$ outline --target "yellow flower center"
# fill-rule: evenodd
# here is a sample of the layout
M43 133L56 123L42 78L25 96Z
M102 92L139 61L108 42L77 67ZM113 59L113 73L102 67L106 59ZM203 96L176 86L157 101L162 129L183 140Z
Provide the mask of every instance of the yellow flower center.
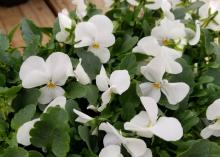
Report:
M96 49L100 48L100 47L99 43L95 42L92 44L92 47Z
M47 85L48 88L55 88L57 86L52 82L50 81Z
M160 89L161 88L161 84L159 83L153 83L153 87L157 89Z
M165 40L162 40L163 45L165 45L165 46L170 44L170 41L167 39L163 39Z

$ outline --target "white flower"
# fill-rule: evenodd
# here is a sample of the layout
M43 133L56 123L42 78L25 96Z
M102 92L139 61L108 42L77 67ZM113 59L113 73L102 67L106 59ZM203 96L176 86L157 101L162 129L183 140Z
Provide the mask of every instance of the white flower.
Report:
M91 81L91 80L88 75L85 71L81 64L82 60L80 57L79 62L75 70L74 71L74 77L76 77L77 81L84 85L86 85L92 82Z
M110 76L110 78L108 78L105 69L103 65L101 68L100 74L96 76L96 84L97 86L100 91L104 92L101 97L102 101L102 103L100 107L99 106L98 111L103 111L106 107L108 103L109 103L111 99L111 95L112 93L121 95L123 93L129 88L130 84L130 78L129 74L127 70L115 70Z
M199 10L199 14L202 26L203 26L214 31L220 31L220 1L218 0L202 0L206 3L200 7Z
M30 139L31 138L30 133L29 135L31 129L34 128L34 124L39 121L40 121L40 118L35 118L37 119L34 119L30 121L26 122L19 127L17 133L16 138L17 136L17 142L22 145L27 146L31 144ZM47 112L48 108L51 107L59 106L61 108L65 109L66 102L66 98L64 96L60 96L55 99L44 109L44 113Z
M137 115L130 120L132 121L124 123L124 128L127 130L133 131L137 133L140 136L151 138L155 135L167 141L176 141L180 139L183 135L183 129L180 123L176 118L170 117L158 117L158 107L156 103L153 98L147 97L141 97L141 101L146 111L142 111Z
M169 103L173 105L177 104L178 103L184 99L188 93L190 88L189 87L186 83L181 82L175 83L170 83L166 80L163 80L163 76L165 72L165 67L164 67L162 62L164 62L163 61L159 57L155 58L146 66L142 66L141 68L141 72L145 77L148 80L152 82L148 82L140 84L140 88L143 96L148 96L154 98L157 103L159 101L161 96L161 91L167 98Z
M77 48L89 46L88 50L92 52L93 54L99 58L102 63L107 63L110 58L110 53L108 49L108 47L112 46L115 42L115 38L113 34L112 35L113 28L113 24L112 22L107 16L103 15L95 15L88 20L88 22L82 22L77 24L75 30L75 40L76 44L74 45L76 49Z
M70 34L70 32L69 32L65 29L69 29L69 31L72 27L73 23L74 22L70 19L68 11L65 9L63 10L61 11L63 12L58 13L58 17L60 29L60 33L59 31L56 35L56 40L60 42L65 42L63 43L70 44L71 42L71 38L69 38Z
M116 146L120 146L123 145L131 156L134 157L152 157L152 153L150 149L148 148L147 148L146 144L143 140L135 138L127 138L122 136L112 125L107 122L105 123L101 123L100 127L99 125L99 130L102 130L106 132L107 133L104 138L103 141L104 147L102 151L100 153L99 157L104 157L104 155L108 155L107 153L115 154L117 156L111 156L113 157L119 156L117 157L119 157L123 156L120 153L120 148Z
M72 2L75 6L76 4L76 14L79 19L83 19L87 14L87 7L84 1L85 0L73 0Z
M99 156L100 157L123 157L122 153L121 155L121 150L120 146L116 145L110 145L108 146L103 148L100 153Z
M218 99L212 103L207 109L206 114L207 119L211 121L213 121L213 123L209 125L201 131L201 136L205 139L210 138L208 137L213 136L220 137L220 99Z
M59 87L64 85L69 76L73 76L73 72L71 60L70 60L69 56L61 52L54 52L48 57L46 61L45 62L43 58L36 56L32 56L26 59L23 63L20 69L19 75L21 80L22 80L22 86L25 88L32 88L37 87L43 85L47 85L41 88L40 87L41 94L39 98L38 97L38 102L42 104L46 104L53 100L56 97L64 95L65 92L62 87Z
M194 36L190 39L188 40L190 41L188 41L190 45L196 45L200 40L201 32L200 27L200 23L197 19L195 22L196 27L196 31L195 32L189 29L188 28L189 32L187 33L191 33L187 36Z
M160 63L162 67L165 67L166 72L173 74L177 74L182 72L182 67L178 62L174 61L182 56L182 54L181 52L170 48L165 46L160 46L156 38L152 36L147 36L149 37L145 37L140 40L137 45L133 50L134 53L140 53L148 55L155 57L156 58L151 61L156 60L160 60L161 63Z
M127 0L128 3L133 6L138 6L140 4L135 0Z
M74 110L73 109L74 113L78 115L78 116L75 121L80 123L84 124L92 120L93 120L93 118L87 115L86 114L75 109Z

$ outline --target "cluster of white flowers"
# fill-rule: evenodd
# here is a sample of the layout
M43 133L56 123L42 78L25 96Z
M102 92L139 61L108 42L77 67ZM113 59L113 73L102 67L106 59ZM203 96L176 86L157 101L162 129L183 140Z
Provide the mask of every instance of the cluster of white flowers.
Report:
M180 21L175 19L172 10L176 8L180 0L155 0L154 3L147 4L146 7L153 10L161 8L165 15L152 30L150 35L139 40L136 47L133 48L133 53L140 53L149 56L148 62L139 69L141 73L147 80L139 85L141 92L140 99L144 110L137 114L128 122L124 123L124 129L133 132L142 137L151 138L155 135L164 140L169 141L178 141L183 135L183 129L178 119L159 114L159 109L157 104L160 100L162 94L164 94L170 104L175 105L179 103L186 97L191 88L184 82L170 82L166 79L165 74L178 74L182 72L182 65L176 61L182 56L182 51L187 44L194 45L198 43L200 38L200 23L208 28L218 30L220 27L217 22L220 20L220 15L216 14L220 7L219 2L212 0L204 0L205 4L200 8L199 13L201 20L196 22L196 29L192 30L188 28ZM54 52L46 60L37 56L32 56L25 60L20 69L20 77L23 88L29 88L40 87L41 94L38 100L40 104L49 104L44 111L45 113L49 107L58 105L62 108L65 108L66 100L64 96L65 91L62 87L66 82L69 77L75 77L78 82L84 85L90 84L92 81L81 65L82 59L80 58L77 66L74 70L69 56L61 52ZM67 44L71 44L70 32L74 25L74 48L88 47L88 50L98 57L101 63L105 64L109 61L111 55L109 49L115 42L115 38L113 32L113 23L106 15L95 15L87 21L82 21L86 13L86 6L83 0L74 0L73 3L77 6L76 10L77 16L82 20L75 25L69 16L69 13L65 10L58 15L60 28L60 32L57 33L56 38L59 42L63 42ZM96 128L106 132L103 142L104 146L99 155L101 157L122 157L120 145L123 145L132 157L151 157L152 153L145 143L142 139L121 136L123 134L107 122L103 122ZM89 108L99 112L103 111L111 101L112 94L122 94L129 88L131 79L127 70L115 70L108 76L103 64L100 72L96 77L96 84L99 90L103 92L100 98L102 102L100 105L90 105ZM210 120L217 120L215 123L210 125L201 132L202 137L207 138L212 135L216 136L220 136L220 118L220 100L216 100L207 110L207 118ZM30 145L30 137L29 133L34 124L41 119L39 118L25 123L18 129L17 136L17 142L26 145ZM76 121L85 124L95 118L74 109L74 113L78 115ZM134 6L140 5L136 0L127 0L127 2ZM207 22L206 18L210 16L209 14L213 14L215 22ZM106 0L107 6L111 6L114 2Z

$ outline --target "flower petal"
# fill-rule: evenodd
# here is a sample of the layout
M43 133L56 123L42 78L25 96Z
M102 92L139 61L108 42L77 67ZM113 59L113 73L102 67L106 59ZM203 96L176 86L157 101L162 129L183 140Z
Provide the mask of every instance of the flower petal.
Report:
M162 3L163 0L155 0L153 4L149 4L145 5L148 9L155 10L159 9L161 7Z
M50 76L48 72L48 69L44 60L43 59L43 58L36 56L31 56L25 60L21 66L19 74L19 76L22 81L22 86L25 88L32 88L43 85L43 84L47 84L50 79Z
M107 105L110 101L111 100L111 96L112 92L110 88L104 92L101 97L102 101L102 103L100 107L98 109L99 112L103 111L107 106Z
M152 83L148 82L144 83L143 83L139 85L139 86L141 90L142 96L146 96L151 97L157 102L159 102L161 96L161 92L159 88L155 88Z
M163 76L165 72L165 65L162 58L160 57L154 57L156 58L152 59L148 65L144 66L141 67L141 72L144 76L147 79L152 82L154 82L158 83L162 81Z
M75 121L83 124L88 122L92 120L93 120L93 118L89 116L82 112L75 109L73 109L74 113L78 115L78 116L75 120Z
M98 31L98 32L107 33L112 33L113 29L113 24L112 22L107 16L103 15L95 15L91 17L88 22L90 22L95 25Z
M109 33L100 33L96 34L95 42L96 41L101 47L105 47L106 48L112 46L115 42L115 36L113 34Z
M81 22L76 25L75 32L75 42L78 42L73 46L76 48L88 46L92 45L92 41L93 42L98 30L97 29L95 25L89 22Z
M215 100L207 109L206 114L208 120L214 120L220 117L220 99Z
M142 103L145 109L146 110L150 120L152 124L155 124L158 117L158 107L154 99L150 97L140 97Z
M105 147L111 145L121 145L122 142L120 138L117 138L119 137L114 135L116 134L108 133L104 136L103 142L104 146Z
M63 9L62 12L58 13L58 17L60 28L61 30L65 30L66 28L71 29L72 24L72 20L70 19L68 11L65 9Z
M110 53L109 49L104 47L96 48L89 47L89 51L90 51L96 56L100 59L101 63L107 63L109 61L110 57Z
M44 110L44 113L48 111L47 110L50 108L48 107L52 107L59 106L61 108L65 109L66 101L66 97L62 96L59 96L57 97L51 102L50 103Z
M116 145L109 145L111 146L104 147L101 151L99 155L99 157L123 157L121 153L119 152L121 151L120 148L121 150L120 146Z
M61 52L54 52L47 58L46 63L50 71L51 77L51 81L57 85L61 85L60 86L64 85L66 81L69 76L73 76L73 69L71 61L68 55Z
M131 155L133 157L139 157L143 156L146 152L147 151L147 147L144 141L140 139L134 138L125 138L124 143L123 141L123 145Z
M200 28L200 24L198 20L197 19L195 23L196 25L196 33L195 31L194 36L190 41L189 39L189 44L192 45L196 45L200 40L201 32Z
M57 86L53 88L49 88L46 86L41 88L40 89L41 94L39 98L38 97L38 102L41 104L46 104L50 102L54 99L59 96L63 96L65 92L62 87Z
M21 126L19 128L17 132L17 141L18 143L23 145L26 146L30 145L31 144L30 139L31 138L30 133L29 135L31 129L33 128L35 123L41 119L38 118L36 119L34 119L25 123Z
M156 56L160 53L161 49L161 48L156 38L152 36L147 36L149 37L145 37L140 40L137 45L132 51L132 52L136 53L140 53L152 56Z
M180 139L183 135L183 129L180 122L175 118L171 117L160 117L157 122L156 124L151 130L155 135L167 141L176 141Z
M86 16L87 12L87 7L84 1L85 0L73 0L72 2L76 7L76 14L79 19L81 19Z
M82 63L82 59L80 57L79 62L76 68L73 73L74 73L74 75L79 83L80 83L84 85L90 84L91 82L91 80L88 75L85 71L83 67L82 66L81 61Z
M211 129L208 127L207 127L203 129L200 134L204 140L205 139L206 139L213 135L213 134L215 130Z
M127 70L116 70L111 74L110 79L110 87L113 88L112 92L115 93L119 94L120 96L123 93L129 88L130 84L130 76Z
M99 90L103 92L104 91L108 90L109 86L108 87L109 83L109 79L105 70L104 66L102 65L100 72L100 74L96 76L96 84Z
M190 88L187 84L182 82L174 83L170 83L166 80L164 80L161 86L161 91L165 94L167 98L169 103L173 105L174 105L180 102L186 97L189 92Z

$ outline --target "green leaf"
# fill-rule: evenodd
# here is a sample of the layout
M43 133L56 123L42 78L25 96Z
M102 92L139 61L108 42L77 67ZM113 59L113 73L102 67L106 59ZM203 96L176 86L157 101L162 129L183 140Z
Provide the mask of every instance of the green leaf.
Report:
M69 98L73 99L80 98L85 98L87 99L89 103L94 104L96 103L99 95L98 94L98 88L94 85L83 85L79 83L75 82L70 84L69 84L66 91L66 97Z
M29 43L33 42L33 40L37 37L35 36L39 36L41 40L42 36L42 35L39 28L30 20L26 19L24 19L21 23L21 28L23 39L25 40L26 44L30 44Z
M79 126L78 128L78 132L80 136L80 137L86 144L90 151L92 151L90 144L89 133L88 127L86 126Z
M24 54L23 55L24 59L28 58L30 56L34 56L38 54L40 52L39 48L40 42L41 44L41 40L40 36L33 36L33 38L27 45L24 50Z
M85 71L92 80L95 79L97 74L99 74L101 67L102 64L101 63L98 57L96 57L93 53L85 51L81 49L80 48L77 52L78 57L82 59L82 63L81 63L83 68L84 68Z
M121 47L118 51L117 53L123 53L131 51L134 46L136 45L138 41L138 37L134 36L136 37L127 36L124 42L121 46Z
M22 109L17 112L11 122L11 127L16 130L23 124L26 122L31 120L31 119L34 115L36 111L36 105L32 105L34 104L30 105L29 105Z
M31 139L31 143L35 146L40 148L45 147L48 149L52 148L51 149L51 150L55 156L60 157L66 157L67 152L69 151L69 147L70 139L68 131L69 131L68 119L68 115L67 112L60 108L56 107L52 108L51 108L45 113L41 116L41 120L35 123L35 127L30 131Z
M203 84L213 82L214 80L215 79L211 76L204 75L200 77L198 81L199 84Z
M189 149L182 153L177 156L180 157L219 157L220 153L220 145L217 144L213 142L211 142L207 140L199 140L199 141L192 145Z
M189 131L191 129L193 129L191 128L199 123L199 119L196 112L188 110L184 110L186 111L181 111L178 115L177 113L177 117L180 121L183 127L185 133Z
M44 157L42 154L36 151L32 150L33 151L29 151L29 157Z
M18 86L14 86L9 88L7 87L0 87L0 95L8 97L16 95L21 89L23 87L20 85Z
M130 54L128 55L127 55L123 58L122 58L121 62L116 69L127 70L128 70L129 74L132 76L136 74L137 72L137 68L138 64L137 66L136 56L134 54Z
M28 152L27 151L23 149L18 147L19 148L9 148L4 151L3 156L4 157L29 157Z
M0 52L3 52L9 48L9 41L6 35L4 35L0 33Z

